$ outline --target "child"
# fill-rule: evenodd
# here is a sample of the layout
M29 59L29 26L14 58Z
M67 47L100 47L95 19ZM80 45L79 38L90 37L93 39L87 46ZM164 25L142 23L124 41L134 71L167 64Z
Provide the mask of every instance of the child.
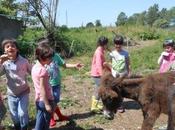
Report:
M61 66L63 66L65 68L75 68L79 69L84 66L83 65L83 64L78 63L76 64L69 64L65 63L65 61L58 55L60 54L54 53L54 56L52 58L52 62L47 66L47 70L48 70L50 76L50 80L49 80L51 85L52 91L53 97L54 95L54 100L56 104L59 103L60 99L61 87L61 74L59 68ZM50 122L50 126L52 127L56 125L56 122L54 118L54 113L56 113L59 119L59 121L62 121L69 120L69 117L68 116L64 116L60 111L60 109L58 105L57 105L54 112L53 111L52 116ZM42 46L44 43L44 45L48 45L49 48L49 42L48 40L44 40L39 43L39 46Z
M29 98L29 94L30 90L29 86L27 82L27 74L31 72L31 66L28 61L28 60L19 55L19 52L17 43L15 39L4 39L2 43L2 48L4 52L4 54L0 56L0 71L1 75L6 74L7 80L7 92L8 104L12 120L14 124L15 130L27 130L29 121L28 110Z
M174 45L174 41L171 39L167 40L166 40L163 42L163 46L164 50L161 54L158 60L158 63L160 66L159 72L162 73L167 72L169 70L170 66L171 65L173 61L175 61Z
M49 124L51 116L52 111L54 106L54 103L50 85L49 82L49 74L47 70L46 69L46 65L50 64L52 61L52 59L54 52L51 48L45 45L41 45L43 46L38 46L35 51L35 54L37 61L33 67L32 70L32 79L34 84L35 92L35 98L37 113L36 117L36 121L35 130L49 130Z
M4 103L3 104L3 99L0 93L0 130L3 130L3 125L2 127L1 123L6 113L6 109Z
M130 68L129 53L122 48L123 42L124 44L123 37L119 35L117 35L115 36L113 41L115 46L115 50L113 50L110 54L110 55L112 62L112 71L111 69L113 77L124 77L129 75L130 73ZM123 106L121 106L118 110L118 112L124 112Z
M103 107L100 103L99 105L99 100L98 91L100 83L100 79L102 75L103 67L104 69L105 59L105 55L104 53L107 49L108 38L107 38L103 36L99 37L99 38L97 42L97 47L93 56L91 67L91 76L94 82L95 82L95 86L94 91L92 98L91 111L94 112L98 112L102 110Z

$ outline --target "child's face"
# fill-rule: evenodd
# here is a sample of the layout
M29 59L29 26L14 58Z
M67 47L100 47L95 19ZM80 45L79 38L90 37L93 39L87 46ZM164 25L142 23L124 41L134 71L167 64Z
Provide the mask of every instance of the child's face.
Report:
M15 44L11 43L6 43L4 46L4 53L6 53L8 55L9 59L14 59L12 60L16 59L18 50Z
M122 49L122 45L120 44L115 44L115 47L117 51L120 51Z
M49 65L52 61L52 58L47 58L46 60L42 61L42 64L47 65L45 64Z
M165 46L164 48L166 52L173 52L173 50L174 50L172 46Z

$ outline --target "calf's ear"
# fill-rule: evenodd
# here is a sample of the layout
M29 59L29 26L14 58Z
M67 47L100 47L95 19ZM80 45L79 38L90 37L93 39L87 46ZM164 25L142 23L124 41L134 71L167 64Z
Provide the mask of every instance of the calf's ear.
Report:
M106 94L105 95L106 91L106 88L104 87L100 87L98 91L99 98L100 96L101 98L105 96Z
M98 91L98 93L99 97L103 99L107 98L111 97L109 98L118 97L118 94L116 92L109 88L105 87L100 87Z

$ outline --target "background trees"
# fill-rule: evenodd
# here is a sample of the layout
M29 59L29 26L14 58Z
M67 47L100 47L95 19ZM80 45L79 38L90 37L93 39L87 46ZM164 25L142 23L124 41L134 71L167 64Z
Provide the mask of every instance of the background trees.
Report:
M17 0L1 0L0 3L0 14L8 15L13 16L17 16L17 12L18 4L14 2Z
M163 28L168 27L171 22L171 25L174 18L175 20L175 7L172 7L172 8L168 10L166 8L162 8L159 12L159 8L158 4L154 4L154 5L148 8L148 11L144 11L140 13L136 13L128 17L126 15L124 12L122 12L118 15L116 23L116 26L119 26L127 24L132 25L147 25L151 27L154 26L159 28Z
M127 17L125 13L123 12L122 12L118 15L116 25L117 26L125 25L127 21Z

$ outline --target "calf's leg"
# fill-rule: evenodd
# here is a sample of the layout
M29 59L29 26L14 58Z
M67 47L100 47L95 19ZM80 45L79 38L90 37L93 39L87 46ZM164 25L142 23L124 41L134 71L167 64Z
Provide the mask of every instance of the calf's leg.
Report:
M147 108L149 108L147 112L144 112L145 114L144 120L143 121L141 130L152 130L153 127L155 122L159 116L160 115L159 106L158 104L152 104Z

